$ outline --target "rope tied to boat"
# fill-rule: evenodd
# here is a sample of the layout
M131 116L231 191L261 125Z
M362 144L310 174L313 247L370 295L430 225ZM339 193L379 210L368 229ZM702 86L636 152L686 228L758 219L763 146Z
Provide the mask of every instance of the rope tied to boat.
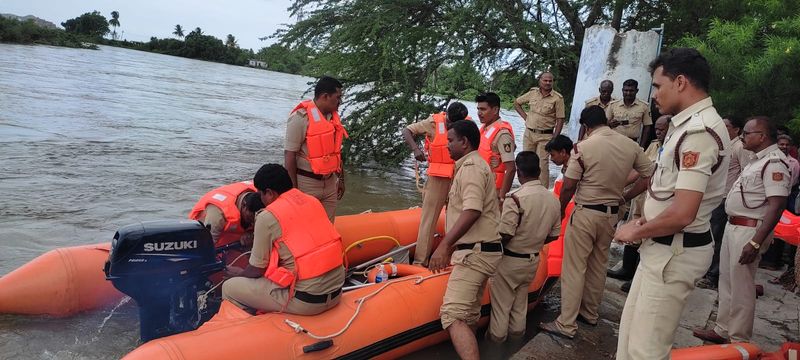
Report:
M314 334L300 324L288 319L284 319L284 322L297 333L303 333L312 338L319 340L327 340L338 336L344 333L352 324L359 314L365 302L379 293L390 285L411 280L415 280L413 284L418 285L429 279L449 274L451 270L446 271L424 276L419 275L404 277L399 279L389 280L376 290L366 295L355 300L354 302L358 304L353 314L343 328L333 334L322 336Z
M197 299L198 318L200 318L201 312L207 308L207 303L208 295L224 283L228 279L224 279L205 292L200 294ZM248 251L241 254L228 264L227 266L231 265L237 262L242 257L251 253L251 251Z

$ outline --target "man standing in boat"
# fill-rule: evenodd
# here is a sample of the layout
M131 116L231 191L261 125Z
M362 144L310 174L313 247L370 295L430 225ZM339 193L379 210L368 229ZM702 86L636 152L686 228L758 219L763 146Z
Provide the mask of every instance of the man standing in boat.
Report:
M405 141L412 150L416 160L421 162L428 161L428 177L424 187L420 222L413 264L427 266L431 250L430 246L441 211L445 204L454 172L455 164L447 149L447 129L450 123L466 119L468 115L468 111L465 105L459 102L453 102L448 107L446 112L433 114L424 120L407 126L402 132ZM425 148L427 155L420 149L413 136L425 135Z
M478 153L489 165L494 175L497 194L501 203L510 189L516 172L514 161L515 142L512 128L510 124L500 118L500 98L497 94L490 92L475 96L479 119L482 124L480 131L481 138Z
M709 224L711 212L724 197L725 182L729 161L728 151L730 144L726 129L709 96L710 68L708 62L696 49L677 48L663 53L650 64L654 87L653 98L661 114L673 115L652 182L639 180L629 193L636 194L648 189L643 211L644 217L638 221L625 224L617 229L615 239L624 243L641 243L639 251L641 259L622 313L616 358L620 360L635 359L668 359L682 312L695 283L708 270L713 252L712 239Z
M576 145L563 179L564 183L560 193L561 215L574 195L575 207L571 214L565 233L564 244L564 255L561 279L561 313L554 322L539 324L542 330L571 339L577 332L577 320L593 326L599 321L598 311L605 285L608 254L614 231L613 227L618 221L620 202L630 172L634 170L644 178L649 178L653 171L653 164L636 143L608 127L604 111L600 106L592 106L583 110L580 116L581 121L587 128L587 138Z
M716 327L712 329L696 329L693 335L701 339L715 343L738 342L749 342L752 336L756 296L754 280L760 256L767 250L772 240L773 229L781 217L791 186L791 176L785 154L777 147L778 131L774 124L765 116L756 116L747 122L742 133L743 148L753 152L752 162L743 169L741 175L733 185L726 199L725 209L729 217L725 230L720 253L719 306L716 321Z
M286 168L276 164L266 164L259 169L254 178L254 183L266 208L256 214L253 246L248 265L244 270L229 267L226 273L229 278L222 286L222 297L242 308L269 312L282 311L295 314L308 315L318 314L338 304L345 277L342 256L343 249L340 236L328 218L324 208L317 199L294 188Z
M455 163L455 173L449 194L446 216L446 234L434 252L429 263L430 270L434 272L442 271L449 263L453 265L440 311L442 327L447 330L458 354L463 359L470 360L480 358L474 329L480 317L481 300L487 279L493 275L502 256L501 238L498 231L500 212L493 174L489 166L476 151L480 144L480 133L475 122L465 120L452 123L448 133L448 148Z
M295 107L288 120L285 139L284 163L292 182L300 191L313 196L321 201L331 222L333 222L337 203L343 197L345 188L341 154L342 140L348 135L341 123L338 110L342 97L342 84L334 78L325 76L319 79L314 90L314 100L305 100Z
M546 71L539 76L538 85L516 99L514 103L515 110L525 121L526 128L523 138L523 150L536 152L540 159L540 167L541 171L540 180L544 187L549 187L549 171L545 144L561 132L565 117L565 109L564 100L561 94L553 90L554 78L553 73ZM529 108L527 112L522 108L525 103Z
M542 186L539 180L539 159L535 152L523 151L516 156L516 168L521 187L509 194L510 199L504 202L499 229L503 245L503 255L490 286L491 318L486 337L495 342L504 342L507 336L520 336L525 333L528 302L528 289L537 272L540 259L539 253L543 245L558 238L561 227L560 204L550 191Z

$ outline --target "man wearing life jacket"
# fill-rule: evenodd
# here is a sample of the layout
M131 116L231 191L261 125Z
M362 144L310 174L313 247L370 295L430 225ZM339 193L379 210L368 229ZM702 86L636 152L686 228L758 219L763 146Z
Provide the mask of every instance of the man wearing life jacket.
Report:
M247 267L243 270L229 267L226 274L231 278L222 285L223 298L245 309L249 308L266 312L283 311L294 314L309 315L318 314L338 304L345 277L342 256L343 249L340 235L329 220L323 207L317 199L292 187L291 179L286 169L278 164L266 164L259 169L254 178L254 183L266 208L256 214L253 248Z
M428 177L424 187L421 216L413 264L427 266L431 250L431 243L439 216L446 202L449 189L454 172L455 163L451 158L447 146L447 130L450 123L468 118L468 111L465 105L459 102L454 102L449 105L447 112L433 114L424 120L407 126L402 132L406 142L413 151L415 158L419 161L428 161ZM421 135L425 135L425 153L420 149L413 137Z
M252 244L253 228L255 213L264 207L252 181L242 181L220 187L205 194L194 206L187 217L191 219L200 221L207 226L217 247L239 241L243 245L248 247Z
M293 183L300 191L313 196L321 201L330 220L333 222L337 203L344 194L345 188L341 154L342 142L347 133L341 123L338 111L342 96L342 84L337 80L328 76L320 78L314 89L314 100L305 100L295 107L288 120L285 141L284 163Z
M501 203L510 190L516 171L514 160L515 145L513 131L510 124L500 118L500 99L497 94L490 92L476 96L479 119L482 124L480 131L481 140L478 152L483 159L488 163L494 175L498 198Z

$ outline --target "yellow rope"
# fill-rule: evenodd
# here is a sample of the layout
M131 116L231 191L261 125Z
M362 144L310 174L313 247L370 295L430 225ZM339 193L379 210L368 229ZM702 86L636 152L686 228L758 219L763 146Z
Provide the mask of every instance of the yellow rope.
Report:
M377 240L390 240L394 242L399 248L403 245L396 238L386 235L378 235L380 236L375 236L362 239L354 242L346 247L342 255L345 263L345 268L349 268L349 264L347 260L347 253L353 248L367 242Z

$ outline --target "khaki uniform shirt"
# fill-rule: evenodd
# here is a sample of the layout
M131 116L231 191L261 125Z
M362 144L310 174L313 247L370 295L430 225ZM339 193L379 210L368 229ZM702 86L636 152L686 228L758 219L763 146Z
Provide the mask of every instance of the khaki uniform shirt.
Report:
M624 100L617 100L610 103L606 109L606 116L610 125L613 120L624 122L628 122L628 124L615 127L614 130L632 139L639 139L643 125L652 125L652 121L650 113L650 109L648 104L636 98L630 106L625 105Z
M481 216L461 238L457 240L455 244L472 244L482 242L486 243L497 242L501 239L498 230L500 214L494 180L494 176L491 171L488 164L482 159L476 150L464 156L455 163L455 173L448 197L448 203L446 211L446 230L449 231L453 227L461 213L466 210L475 210L481 212Z
M411 124L406 127L412 134L416 136L421 135L425 135L428 139L433 140L436 134L435 123L432 115L421 121Z
M739 177L743 168L749 163L752 152L744 149L740 138L737 137L731 140L730 163L728 170L725 192L726 194L730 192L732 186Z
M646 156L638 144L606 126L602 126L591 132L588 137L576 146L577 151L573 150L565 176L569 178L579 180L574 203L585 205L607 205L616 206L621 204L623 200L623 190L629 173L632 168L647 178L653 173L653 164ZM580 165L579 159L581 159L585 168Z
M657 161L657 169L653 176L651 189L657 197L664 198L674 195L675 190L689 190L704 193L695 220L682 231L693 233L702 233L709 230L711 213L720 203L725 194L725 184L730 158L726 152L730 147L730 140L724 123L713 106L713 100L709 97L694 104L678 114L672 117L663 148ZM648 221L656 217L673 203L674 196L664 200L657 200L648 194L645 201L644 216ZM711 169L716 165L720 151L719 146L715 139L704 128L708 127L717 134L723 146L721 162L716 172L712 173ZM680 167L675 164L675 148L681 135L688 132L678 152Z
M553 90L546 96L542 95L537 86L526 93L515 99L515 104L522 105L528 104L529 108L527 115L526 127L531 129L544 130L552 129L555 127L556 119L565 119L565 107L563 97L561 94Z
M603 104L599 96L598 96L591 98L585 102L585 108L596 105L601 107L603 109L607 109L611 102L616 101L616 99L612 97L609 102L610 103Z
M273 242L281 237L282 233L280 225L278 221L270 211L264 209L257 212L254 233L254 240L249 262L252 266L260 268L268 268L270 256L273 246ZM327 294L342 288L345 280L345 272L343 267L332 270L318 277L304 280L300 280L296 282L295 289L313 294ZM279 255L279 265L291 271L295 271L295 261L289 250L285 244L281 244L278 251Z
M523 184L517 190L510 192L517 197L520 203L519 208L511 197L507 197L503 204L499 233L513 236L505 247L512 251L523 254L530 254L539 252L543 246L547 237L558 237L561 229L560 202L554 197L552 193L542 186L540 180L533 180ZM523 212L520 220L520 208Z
M741 216L760 220L764 219L767 206L765 202L767 197L777 196L786 197L790 194L790 183L791 179L788 168L781 161L785 161L786 156L778 149L778 145L774 144L751 156L752 161L743 169L741 175L733 185L731 190L726 199L726 213L731 216ZM766 165L762 178L761 173Z
M657 140L653 140L644 152L645 155L654 165L656 161L659 154L659 151L662 145L661 142ZM638 196L631 200L631 206L630 211L634 217L640 217L644 203L645 197L645 193L643 193L638 195Z
M301 108L290 115L288 120L284 145L284 149L288 151L292 151L296 152L296 160L297 168L311 172L312 171L311 166L307 159L308 150L306 142L306 133L308 126L308 119L306 110ZM329 120L333 117L329 115L325 117Z

